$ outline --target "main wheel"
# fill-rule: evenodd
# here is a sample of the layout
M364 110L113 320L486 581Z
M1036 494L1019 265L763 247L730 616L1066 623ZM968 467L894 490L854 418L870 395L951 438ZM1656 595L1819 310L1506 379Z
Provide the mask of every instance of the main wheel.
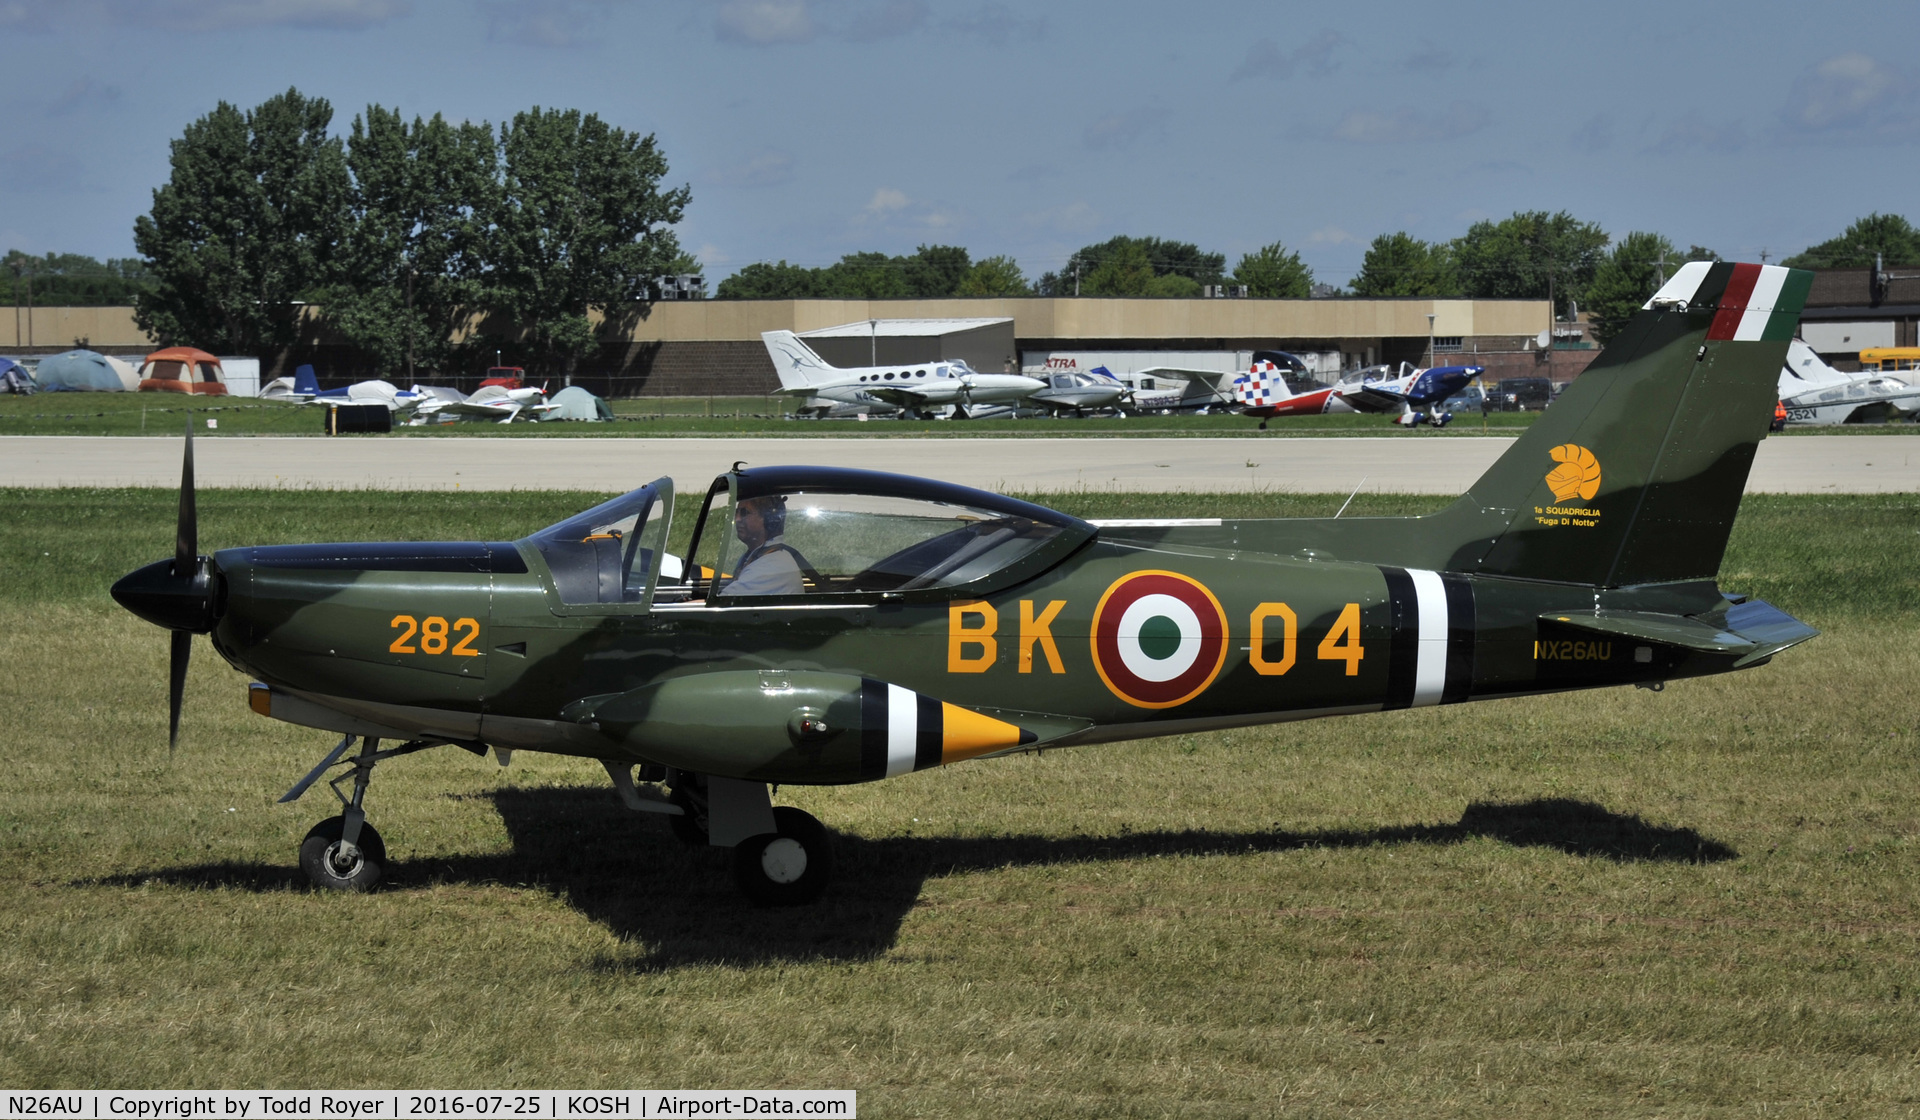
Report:
M358 854L350 859L343 855L344 816L336 816L319 822L309 831L300 848L300 861L302 869L314 886L321 889L360 892L370 891L383 876L386 854L382 837L371 824L362 822L357 843Z
M833 860L829 833L817 819L802 810L787 805L773 808L777 832L750 837L734 848L733 873L737 887L756 905L773 907L802 905L818 898L831 879Z

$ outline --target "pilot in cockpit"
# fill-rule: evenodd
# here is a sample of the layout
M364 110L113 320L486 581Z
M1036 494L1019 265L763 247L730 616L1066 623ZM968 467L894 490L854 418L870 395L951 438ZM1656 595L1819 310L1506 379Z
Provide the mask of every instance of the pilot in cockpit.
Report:
M787 499L782 495L765 495L741 500L735 509L735 534L747 550L739 564L736 576L721 590L720 595L795 595L803 593L803 562L796 551L784 541Z

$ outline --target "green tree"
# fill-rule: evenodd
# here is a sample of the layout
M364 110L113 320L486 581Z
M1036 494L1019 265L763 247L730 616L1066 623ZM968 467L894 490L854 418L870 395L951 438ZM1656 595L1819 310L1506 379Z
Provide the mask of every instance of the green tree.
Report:
M1594 337L1603 345L1611 341L1660 286L1681 265L1690 261L1717 261L1721 258L1711 250L1694 244L1682 254L1662 235L1634 231L1621 239L1598 268L1580 305L1590 312Z
M1016 261L1011 256L994 256L982 260L972 265L960 282L955 294L964 297L1027 297L1033 292Z
M1083 294L1090 296L1144 297L1150 295L1156 273L1144 245L1130 239L1116 239L1120 244L1111 244L1081 279L1080 287Z
M1581 299L1602 259L1610 238L1597 224L1581 222L1565 211L1553 214L1542 212L1518 212L1502 222L1480 221L1452 243L1451 250L1462 293L1473 298L1500 299L1545 299L1552 293L1556 314L1564 313L1572 301Z
M1274 242L1242 257L1236 266L1232 278L1233 282L1249 287L1249 295L1258 298L1279 298L1302 299L1310 298L1313 284L1312 272L1295 251L1290 251L1280 242Z
M901 258L877 252L846 254L839 262L822 271L822 294L831 298L852 299L910 299L914 293L909 286Z
M154 191L153 211L136 219L133 239L153 275L153 286L135 297L135 323L165 344L189 344L232 354L259 354L292 342L300 325L294 303L316 293L335 277L335 249L344 230L349 179L341 143L327 134L333 113L329 102L290 90L245 113L223 101L171 143L169 182Z
M104 262L81 254L49 253L39 257L12 249L0 261L0 303L32 303L37 306L119 306L131 304L139 292L152 286L152 279L138 259L110 259Z
M658 185L668 166L652 135L642 137L605 124L595 114L535 108L518 114L500 130L503 180L494 210L486 298L491 305L512 315L525 330L536 353L561 362L569 380L575 364L595 340L587 313L594 309L611 318L647 299L653 282L682 251L670 227L681 219L691 191L686 187L663 191Z
M1084 247L1073 254L1059 273L1047 273L1040 279L1040 295L1074 295L1077 276L1082 294L1123 294L1114 292L1094 292L1087 287L1088 277L1117 256L1124 254L1128 262L1135 261L1135 249L1144 256L1155 277L1178 276L1192 284L1167 283L1156 286L1142 282L1133 295L1197 295L1201 286L1219 284L1223 279L1225 255L1202 252L1195 244L1121 235L1099 244Z
M451 355L451 337L468 311L478 308L484 253L497 185L497 160L493 131L487 123L451 125L439 115L408 124L399 112L374 105L353 122L346 156L354 181L342 265L343 278L327 295L324 307L330 321L384 371L404 367L408 382L415 376L417 365L444 369Z
M1670 241L1660 234L1635 231L1622 237L1596 271L1583 303L1591 315L1593 336L1603 346L1612 340L1659 287L1663 262L1667 276L1681 263L1679 255Z
M757 262L743 267L719 283L713 295L718 299L782 299L813 298L823 294L821 271L791 264L782 260L776 263Z
M1450 247L1445 243L1430 243L1417 239L1403 231L1376 236L1364 257L1360 273L1351 281L1354 295L1370 297L1419 296L1428 297L1450 297L1459 295L1459 284L1454 271Z
M1851 224L1842 235L1814 246L1781 262L1785 266L1813 269L1874 267L1878 253L1884 267L1920 265L1920 232L1902 216L1875 212Z
M906 286L914 298L948 298L957 294L961 283L972 266L968 250L958 246L920 245L913 256L901 259L901 266Z

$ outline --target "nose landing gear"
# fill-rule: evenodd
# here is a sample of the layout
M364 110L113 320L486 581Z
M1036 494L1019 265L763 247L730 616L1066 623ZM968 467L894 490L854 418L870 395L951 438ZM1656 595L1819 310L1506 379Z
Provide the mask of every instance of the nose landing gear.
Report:
M364 799L375 763L441 744L437 742L411 741L386 751L378 750L378 738L360 737L361 749L351 760L352 771L330 781L329 787L342 804L343 813L315 824L300 846L300 865L314 887L325 890L363 892L371 890L383 876L387 860L383 839L365 818ZM297 800L332 767L338 764L357 738L349 733L315 768L278 800L283 804ZM351 795L341 792L340 785L351 779L353 786Z

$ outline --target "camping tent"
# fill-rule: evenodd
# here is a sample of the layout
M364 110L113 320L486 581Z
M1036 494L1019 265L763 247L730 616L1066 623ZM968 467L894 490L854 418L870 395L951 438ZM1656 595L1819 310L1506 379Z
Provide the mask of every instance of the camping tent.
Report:
M0 357L0 392L20 394L31 394L37 389L30 372L26 367L9 358Z
M174 347L160 350L147 355L135 387L142 391L166 391L210 395L226 395L228 391L224 383L219 359L213 355L191 347Z
M613 413L607 401L578 386L571 386L563 389L552 397L550 402L554 407L540 416L541 420L574 420L593 421L613 419Z
M130 366L92 351L80 349L51 356L41 361L36 371L36 380L43 391L133 391L139 380Z

